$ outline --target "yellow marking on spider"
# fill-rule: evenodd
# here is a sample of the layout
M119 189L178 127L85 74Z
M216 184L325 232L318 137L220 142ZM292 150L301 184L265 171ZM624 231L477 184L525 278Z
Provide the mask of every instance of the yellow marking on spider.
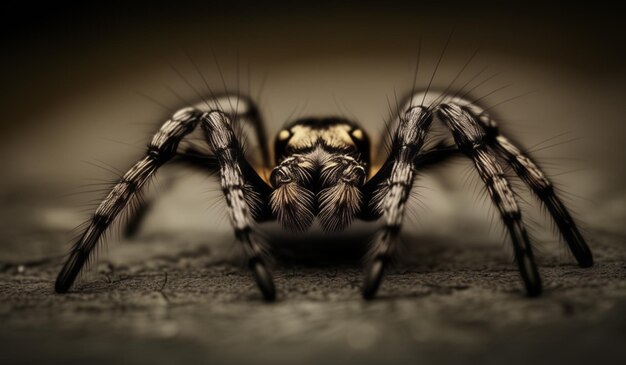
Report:
M326 145L332 148L345 148L354 146L354 143L349 133L352 128L349 124L335 124L322 129L311 128L310 126L296 125L291 128L291 138L288 143L288 146L297 149L312 147L320 140Z
M356 129L351 132L352 136L358 140L362 140L364 137L363 131L360 129Z
M287 130L281 130L278 135L278 139L282 141L284 141L291 137L291 133Z

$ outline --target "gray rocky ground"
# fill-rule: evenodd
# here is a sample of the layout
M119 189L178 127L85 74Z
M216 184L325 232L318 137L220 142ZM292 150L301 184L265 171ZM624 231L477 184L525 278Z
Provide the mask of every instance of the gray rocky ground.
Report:
M625 235L598 229L586 230L598 264L590 269L579 269L557 244L539 251L546 294L536 300L523 297L519 277L506 251L495 242L441 236L405 235L407 247L398 266L388 274L376 301L366 302L360 298L361 270L358 260L371 229L357 224L357 233L325 238L316 235L300 237L296 246L293 236L270 235L278 256L274 273L279 292L277 303L264 304L247 271L238 266L237 252L232 250L230 233L202 234L146 235L113 245L70 294L56 295L51 287L67 246L64 234L43 230L5 247L0 268L0 357L2 364L27 363L252 363L290 364L297 363L490 363L586 363L603 359L616 363L626 359L626 296Z

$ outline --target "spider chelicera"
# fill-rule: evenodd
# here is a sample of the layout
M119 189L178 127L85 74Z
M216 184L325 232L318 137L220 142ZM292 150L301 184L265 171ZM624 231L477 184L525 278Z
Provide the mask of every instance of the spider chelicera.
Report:
M119 180L99 206L71 251L56 281L55 290L61 294L68 291L108 227L138 193L158 168L173 158L198 164L219 173L231 223L237 240L244 248L249 266L265 300L274 300L276 295L272 277L265 264L263 245L255 229L255 223L276 220L287 230L306 231L316 218L325 231L337 231L346 228L354 218L370 221L381 220L382 224L371 246L362 293L368 300L375 296L385 271L397 247L396 239L399 234L416 171L425 166L437 163L459 153L472 160L511 238L515 259L528 296L539 296L542 291L541 281L516 196L504 171L505 164L511 167L545 205L580 266L593 266L592 253L567 210L556 194L552 184L535 162L499 132L495 122L484 109L467 100L452 95L416 93L406 98L389 125L390 143L389 154L380 168L371 174L370 144L367 134L353 121L336 117L298 119L278 132L275 142L275 164L267 180L246 157L242 142L235 132L235 123L244 123L252 127L260 146L262 165L270 169L270 155L264 127L258 109L250 99L240 95L227 95L177 111L160 129L149 144L146 155ZM185 151L178 145L200 125L209 153L202 153L190 147ZM454 143L439 142L430 147L424 143L433 123L444 125L451 133Z

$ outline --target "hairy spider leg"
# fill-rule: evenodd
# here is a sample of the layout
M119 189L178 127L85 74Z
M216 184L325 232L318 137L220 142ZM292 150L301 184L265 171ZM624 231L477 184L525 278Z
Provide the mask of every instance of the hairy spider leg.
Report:
M263 206L267 206L269 195L271 188L261 179L247 162L240 144L236 138L227 115L219 112L213 112L202 115L202 127L211 150L217 158L220 168L221 186L227 202L230 220L235 232L237 240L242 243L248 258L249 267L253 272L257 283L265 299L271 301L275 299L275 289L272 278L264 263L264 248L261 241L253 232L254 217L258 216ZM254 179L250 182L250 176Z
M376 237L368 253L370 261L366 271L362 294L365 299L373 299L382 281L384 271L395 251L396 245L396 238L400 231L405 211L405 206L412 188L414 179L414 165L417 157L424 144L424 140L432 122L432 117L429 111L425 108L417 106L408 110L404 116L400 118L396 132L392 141L392 153L374 177L368 181L363 190L369 198L368 204L375 213L374 215L382 216L384 225Z
M506 137L501 134L494 120L486 112L477 113L473 110L468 110L486 131L488 142L502 158L511 165L517 174L543 203L557 225L558 229L578 263L580 267L593 267L593 256L590 249L569 212L560 198L556 195L554 185L536 163L525 153Z
M532 297L540 295L542 291L541 279L536 265L527 231L523 222L521 210L516 200L514 192L501 166L497 160L497 155L486 143L486 133L484 129L468 112L456 104L449 103L437 106L437 112L442 121L449 127L460 150L472 160L491 197L494 204L497 208L510 235L513 244L515 258L528 295Z
M431 150L420 153L414 160L415 169L424 168L445 160L461 152L473 161L492 198L512 238L517 263L528 295L537 297L542 291L541 280L537 270L527 232L523 224L520 210L510 185L498 160L503 159L509 164L542 202L550 213L558 228L581 267L588 267L593 265L592 253L565 206L556 194L553 185L546 175L531 158L506 137L500 134L496 123L483 109L464 99L454 96L448 97L432 93L428 95L421 94L406 100L423 99L429 110L451 130L458 148L447 146L443 140ZM363 191L368 200L379 203L380 199L375 199L382 189L376 189L391 173L391 166L389 162L397 146L394 146L387 161L376 175L364 185ZM386 260L373 260L367 273L363 293L365 298L372 298L381 282ZM381 246L391 249L386 256L390 257L394 249L393 238L383 233L376 242L388 243ZM367 206L360 218L370 220L379 218L381 213ZM402 119L396 117L391 129L397 130ZM409 100L402 110L409 110L414 106ZM376 244L369 254L376 256Z
M275 290L271 276L262 259L263 249L260 240L251 232L254 213L260 211L260 205L264 202L263 192L267 193L270 189L247 162L231 128L228 116L219 111L203 112L194 108L185 108L175 113L170 120L166 121L155 135L150 143L145 157L134 165L118 182L96 210L89 224L71 250L68 258L58 275L55 285L55 291L63 293L68 291L83 267L92 258L92 252L109 226L157 170L161 166L175 156L180 140L193 131L197 124L201 121L209 147L217 157L220 168L222 188L227 201L231 222L235 230L235 236L243 245L256 280L266 300L274 300ZM251 183L266 185L258 187L252 187Z
M194 129L199 120L199 115L196 110L188 108L179 111L163 124L150 143L145 157L135 164L117 183L95 211L88 226L83 232L79 239L72 248L69 256L57 278L55 286L55 290L60 293L68 291L86 262L90 259L92 251L99 241L102 235L116 217L149 179L159 167L174 156L180 140Z
M233 124L233 128L237 130L237 126L249 127L260 150L261 166L267 172L271 166L270 154L266 131L261 114L255 102L249 96L238 94L219 94L193 106L201 112L208 112L212 110L220 110L228 115ZM179 149L176 155L168 162L187 166L211 173L219 173L219 167L216 157L192 144ZM142 199L133 213L129 218L123 231L125 237L130 238L136 236L158 197ZM161 181L159 194L163 194L174 185L175 178L167 178L165 182ZM262 219L270 219L271 212L267 209L257 218ZM248 175L253 178L253 174Z

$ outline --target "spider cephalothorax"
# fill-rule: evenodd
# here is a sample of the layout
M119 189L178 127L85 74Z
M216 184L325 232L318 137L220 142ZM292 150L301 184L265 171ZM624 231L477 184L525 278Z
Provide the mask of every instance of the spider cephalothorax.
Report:
M239 95L223 96L229 103L215 99L178 111L157 132L150 143L145 157L134 165L118 182L100 205L75 245L57 279L55 288L57 292L66 292L71 286L105 231L161 165L174 158L214 171L218 171L235 236L244 248L249 265L266 300L275 299L275 291L272 278L264 263L263 248L253 224L276 219L288 230L305 231L316 217L324 231L344 230L355 218L369 221L380 220L382 225L371 246L363 291L364 298L373 298L381 282L384 270L397 249L396 238L400 231L409 194L413 186L416 171L460 153L471 159L503 221L512 241L515 258L528 295L535 296L541 293L542 287L529 239L515 194L503 169L503 164L508 164L532 190L547 208L580 266L587 267L593 264L592 254L567 210L556 195L553 186L535 162L499 132L495 122L486 111L466 100L443 94L409 95L389 125L391 139L388 155L378 171L370 171L370 143L365 131L354 122L341 118L310 118L297 120L278 132L275 143L275 163L268 180L261 177L245 154L242 143L233 131L233 123L244 123L252 126L261 150L261 163L265 168L270 167L268 146L259 112L252 101ZM451 133L454 142L450 145L443 140L426 148L425 140L433 123L445 126ZM209 150L206 154L192 148L185 149L180 146L182 140L200 126Z
M361 188L365 182L368 175L369 163L369 141L365 133L355 123L339 118L311 118L296 121L278 133L275 145L277 167L273 169L270 179L272 185L275 189L270 198L271 209L285 229L304 230L309 227L317 215L323 229L333 231L344 229L361 210L362 202Z

